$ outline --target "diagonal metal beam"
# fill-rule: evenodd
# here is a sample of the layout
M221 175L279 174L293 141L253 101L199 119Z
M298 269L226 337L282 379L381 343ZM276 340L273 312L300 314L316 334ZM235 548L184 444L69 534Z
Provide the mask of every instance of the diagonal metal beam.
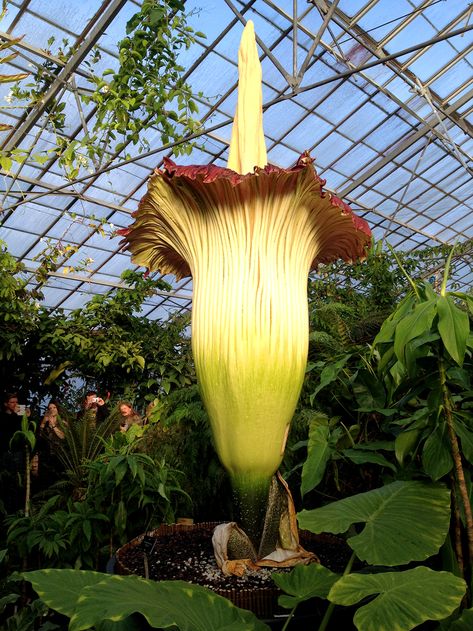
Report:
M403 142L398 145L370 168L361 175L353 182L339 193L339 197L343 198L363 183L387 164L391 162L404 151L432 130L432 125L428 123L421 127L414 133L407 137ZM446 108L440 115L446 117L450 113L455 111L468 101L473 98L473 89L465 94L458 100Z
M323 22L315 36L313 41L304 61L297 75L296 82L296 86L297 88L300 84L318 45L337 7L339 0L333 0L332 4L326 13Z
M59 72L42 99L26 116L22 123L15 129L5 141L2 148L7 151L17 147L44 113L49 102L54 99L63 85L75 69L88 54L100 36L110 24L128 0L106 0L89 22L78 38L81 43L65 65Z

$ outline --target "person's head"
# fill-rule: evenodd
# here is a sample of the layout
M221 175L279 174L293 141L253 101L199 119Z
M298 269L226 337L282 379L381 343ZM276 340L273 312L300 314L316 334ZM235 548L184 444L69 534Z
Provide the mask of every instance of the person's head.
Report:
M98 396L96 391L94 390L88 390L85 396L84 403L84 407L87 408L92 408L97 407L97 403L96 400Z
M47 407L47 411L48 415L53 416L59 415L58 414L58 406L56 401L52 400L53 401L50 401Z
M136 415L136 413L131 403L127 401L120 401L118 406L121 416L127 418Z
M8 393L4 398L4 407L7 413L16 413L17 408L18 404L18 396L14 393Z

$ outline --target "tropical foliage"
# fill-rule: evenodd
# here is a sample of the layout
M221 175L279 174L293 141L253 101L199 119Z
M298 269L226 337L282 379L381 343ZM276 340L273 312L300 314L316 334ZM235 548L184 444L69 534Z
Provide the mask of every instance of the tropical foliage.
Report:
M400 257L374 246L367 265L346 269L338 286L340 266L324 267L324 291L318 279L310 282L310 313L313 332L304 388L283 465L299 506L299 525L315 533L328 532L344 536L354 555L342 576L319 565L298 568L274 579L284 593L279 603L289 611L288 630L297 607L316 597L321 616L320 630L336 624L338 610L349 610L359 631L378 631L381 620L395 621L401 631L421 627L425 621L438 621L442 630L467 628L472 615L465 585L471 578L469 502L471 451L471 338L470 327L471 297L448 286L448 252L438 250ZM165 610L149 607L139 594L162 588L142 581L59 568L102 569L114 548L153 525L174 519L177 511L200 518L225 518L229 508L217 498L229 496L228 482L212 447L208 422L196 385L187 332L188 319L177 317L166 323L148 321L139 314L140 303L164 286L131 271L124 276L124 286L94 299L88 305L68 315L48 313L36 304L38 297L29 292L19 264L3 249L0 261L3 268L0 343L6 377L19 384L28 370L30 390L42 398L59 394L71 408L86 385L109 389L113 400L130 397L143 409L149 403L149 425L129 435L109 434L117 422L112 414L109 426L81 431L81 424L74 425L62 447L60 479L42 495L33 494L29 511L7 517L5 569L53 567L67 576L40 570L27 575L44 600L32 602L13 618L33 628L40 616L53 622L56 610L79 621L70 624L93 624L96 601L88 597L89 578L94 575L111 615L125 618L127 626L137 623L123 595L133 593L138 610L154 624L200 629L198 620L205 620L206 628L264 629L264 623L199 588L170 584L161 586L167 597ZM75 585L62 593L69 603L56 603L43 580ZM22 599L14 581L3 586L6 611ZM442 259L445 272L435 280L428 272ZM204 617L209 601L214 604L215 621ZM378 286L382 281L387 301L379 302ZM430 281L413 279L422 269ZM191 621L186 623L179 612L187 612Z

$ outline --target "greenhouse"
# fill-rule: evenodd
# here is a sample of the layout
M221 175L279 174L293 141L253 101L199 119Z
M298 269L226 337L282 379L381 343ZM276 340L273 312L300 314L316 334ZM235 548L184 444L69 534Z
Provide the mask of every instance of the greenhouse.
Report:
M0 630L13 631L85 630L268 631L471 631L473 627L473 290L473 177L473 5L466 0L3 0L0 6L0 366L2 401L0 416Z

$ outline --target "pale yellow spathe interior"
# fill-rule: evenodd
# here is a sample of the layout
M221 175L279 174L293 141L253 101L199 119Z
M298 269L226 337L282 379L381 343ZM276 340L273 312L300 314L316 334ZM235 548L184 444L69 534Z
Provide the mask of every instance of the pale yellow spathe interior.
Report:
M234 118L228 163L229 168L241 174L253 173L255 167L264 167L267 163L267 156L263 128L262 95L262 70L257 51L253 21L248 21L244 29L240 44L238 60L239 75L237 107Z

